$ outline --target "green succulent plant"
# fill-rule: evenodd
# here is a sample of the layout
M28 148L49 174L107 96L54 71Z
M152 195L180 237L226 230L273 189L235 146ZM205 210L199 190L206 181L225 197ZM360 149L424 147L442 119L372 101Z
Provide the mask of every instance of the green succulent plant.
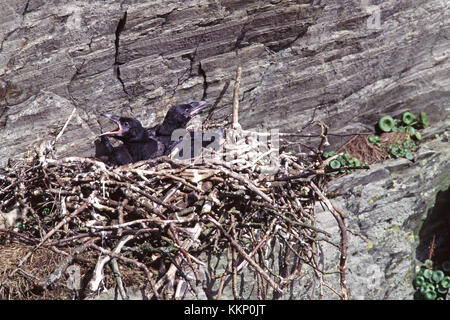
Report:
M331 160L329 164L328 163L328 168L334 169L334 170L342 168L342 169L346 169L345 172L347 173L351 173L352 171L352 167L358 167L362 165L369 165L366 163L361 163L361 162L358 158L354 157L351 156L348 152L344 152L344 153L336 157L335 159ZM328 152L323 152L322 157L325 159L338 155L335 151L330 151Z
M341 162L335 159L331 161L329 165L332 169L337 169L341 168Z
M429 292L428 290L425 294L426 301L427 300L435 300L437 297L437 293L435 291L431 290Z
M334 151L330 151L326 152L323 152L322 155L323 158L326 159L336 155L336 152Z
M444 280L445 275L443 271L439 270L435 270L437 271L433 271L432 278L433 282L438 283L442 281L443 278Z
M425 112L421 112L418 121L416 116L408 111L403 114L401 120L392 118L394 117L387 115L381 117L378 123L379 128L384 132L399 132L408 134L408 138L403 143L399 142L394 145L390 145L382 146L381 143L380 137L376 135L368 136L368 142L377 146L385 148L389 153L389 158L401 158L403 157L411 161L414 161L414 151L416 150L417 146L413 139L418 141L422 140L422 136L418 129L419 129L428 125L427 117Z
M427 259L422 266L416 268L416 276L413 282L415 288L418 293L422 299L429 300L443 300L445 296L448 292L450 287L450 275L446 275L446 271L441 270L433 267L437 267L436 266L431 259ZM450 261L446 261L441 265L444 266L449 267Z
M420 275L418 275L417 277L416 275L415 281L415 285L418 287L422 287L425 283L426 282L424 277Z
M421 139L422 141L422 137L419 131L416 131L414 135L416 139L420 141Z
M425 260L424 264L426 268L431 269L433 266L433 261L430 259L426 259L428 260Z
M392 117L393 116L388 115L384 115L386 116L381 117L378 123L380 129L385 132L389 132L395 127L396 123Z
M450 288L450 276L445 276L440 282L440 284L443 288L448 289Z
M403 123L405 123L407 125L411 125L414 121L416 117L415 116L415 115L410 112L405 112L402 117Z
M422 111L420 114L420 118L421 124L425 127L427 127L429 123L428 124L428 119L426 113Z
M423 275L426 280L430 281L433 273L434 272L430 269L426 269L425 271L424 269Z

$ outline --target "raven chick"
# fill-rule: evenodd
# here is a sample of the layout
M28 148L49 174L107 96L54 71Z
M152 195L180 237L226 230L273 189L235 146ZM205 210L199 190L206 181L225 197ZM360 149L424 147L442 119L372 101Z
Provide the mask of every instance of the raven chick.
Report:
M101 134L100 137L113 137L123 142L123 145L112 149L107 147L111 153L112 160L119 165L155 158L162 155L164 152L164 145L153 138L149 136L147 129L144 128L138 120L128 117L122 117L110 114L104 113L101 115L111 120L117 124L117 129Z
M199 114L206 108L210 105L207 101L200 101L198 102L192 102L188 104L179 104L175 105L170 108L161 124L153 128L150 137L157 140L164 145L165 148L164 155L169 155L174 147L182 140L172 140L172 135L176 129L185 129L189 121L195 116Z

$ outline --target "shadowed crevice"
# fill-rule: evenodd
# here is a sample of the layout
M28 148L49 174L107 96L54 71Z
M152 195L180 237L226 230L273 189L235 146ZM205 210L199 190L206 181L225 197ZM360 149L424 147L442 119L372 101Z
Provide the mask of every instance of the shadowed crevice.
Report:
M113 66L114 68L114 73L120 83L121 83L123 91L128 95L130 95L129 94L126 89L124 82L121 77L120 70L120 66L124 63L119 61L120 36L120 35L124 28L126 23L127 16L127 12L125 11L122 17L119 21L115 32L115 57Z

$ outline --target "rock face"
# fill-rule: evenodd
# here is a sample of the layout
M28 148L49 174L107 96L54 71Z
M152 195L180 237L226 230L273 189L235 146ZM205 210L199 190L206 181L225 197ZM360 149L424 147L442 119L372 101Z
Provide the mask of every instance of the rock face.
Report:
M417 152L413 163L405 159L390 160L378 165L371 166L370 170L355 173L335 180L330 183L328 190L340 194L332 202L346 213L346 223L349 231L348 256L346 265L348 285L352 299L412 299L414 294L413 282L416 265L428 258L429 249L433 236L435 236L436 249L433 256L434 261L450 260L449 248L450 220L450 144L447 136L443 138L430 141L422 145ZM318 208L317 215L318 225L336 236L335 241L339 243L339 231L332 215ZM325 270L337 270L338 250L325 242L322 246L324 259L323 266ZM339 288L338 277L324 275L324 281L330 281L335 288ZM324 297L337 298L329 290ZM450 124L449 120L444 124L447 128Z
M3 143L0 152L0 164L4 164L7 158L20 156L35 141L55 137L75 106L77 111L59 144L60 155L93 155L93 141L106 123L97 116L102 112L125 114L139 118L146 125L158 122L172 103L204 98L214 102L232 78L238 65L243 66L240 120L245 128L281 128L287 132L307 127L311 120L324 120L334 131L365 130L384 112L397 114L407 109L427 110L433 119L442 118L450 102L449 65L449 19L448 0L406 0L396 1L354 0L222 1L202 0L178 1L124 1L111 3L103 1L70 2L54 0L3 0L0 14L0 138ZM230 85L218 105L218 116L230 113L232 90Z
M116 1L2 0L0 17L0 165L4 165L9 157L20 157L31 144L56 137L74 108L76 113L58 144L59 155L93 156L93 141L107 123L97 116L103 112L135 116L146 126L159 122L172 104L192 100L206 99L213 102L224 92L216 113L218 117L231 113L232 84L237 66L242 66L240 122L246 129L279 129L284 132L305 129L304 133L314 130L313 121L323 120L333 132L371 131L375 122L384 112L396 116L406 110L426 111L432 123L447 117L450 109L450 13L448 0L267 0L251 1L219 0L157 1L131 0ZM415 163L399 159L337 180L329 187L342 195L334 200L347 214L347 224L351 231L348 262L348 285L354 298L377 299L393 298L404 299L412 297L411 281L416 257L423 259L428 241L419 244L420 224L425 220L427 230L434 230L436 219L424 219L433 207L438 190L449 190L449 142L435 140L422 147ZM323 228L335 228L331 215L318 211L318 221ZM318 298L299 287L292 290L291 298ZM325 268L335 271L334 259L322 261ZM345 142L341 137L329 140L336 146ZM324 245L323 250L332 256L335 250ZM324 297L336 297L324 288ZM324 278L331 283L337 280L330 275ZM448 121L442 127L448 130Z

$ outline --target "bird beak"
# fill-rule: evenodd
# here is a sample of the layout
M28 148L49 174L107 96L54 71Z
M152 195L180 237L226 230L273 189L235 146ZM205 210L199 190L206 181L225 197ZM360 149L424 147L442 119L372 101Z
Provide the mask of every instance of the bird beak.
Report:
M192 108L189 113L190 117L192 117L198 114L199 114L205 109L210 106L210 105L208 101L200 101L198 102L191 102L190 104Z
M103 116L107 118L116 123L118 127L114 130L103 133L99 136L112 136L116 135L120 136L124 131L121 125L120 121L120 117L115 115L104 113L102 113L101 116Z

